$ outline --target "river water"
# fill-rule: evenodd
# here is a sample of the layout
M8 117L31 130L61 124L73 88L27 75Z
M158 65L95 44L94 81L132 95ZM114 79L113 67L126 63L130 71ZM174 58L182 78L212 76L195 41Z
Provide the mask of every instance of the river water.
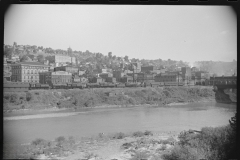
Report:
M203 127L207 126L212 127L222 126L228 124L228 120L236 113L236 105L225 104L221 104L213 102L206 102L204 103L194 103L186 105L180 105L160 107L148 107L118 108L90 109L78 112L74 115L62 117L57 117L37 118L17 120L4 120L4 145L10 145L28 143L37 138L42 138L48 140L52 140L60 136L75 136L80 137L96 135L101 132L105 133L126 132L143 131L147 130L154 131L181 131L191 129L199 130Z

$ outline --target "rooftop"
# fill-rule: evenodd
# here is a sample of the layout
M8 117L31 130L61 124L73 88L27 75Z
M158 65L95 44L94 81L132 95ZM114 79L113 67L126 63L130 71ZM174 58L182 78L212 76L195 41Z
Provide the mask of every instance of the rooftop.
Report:
M21 63L17 63L13 65L36 65L47 66L49 66L38 62L19 62Z

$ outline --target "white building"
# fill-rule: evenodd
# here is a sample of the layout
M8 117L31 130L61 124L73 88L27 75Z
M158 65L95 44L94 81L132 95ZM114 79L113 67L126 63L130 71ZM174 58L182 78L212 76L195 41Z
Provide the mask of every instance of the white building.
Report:
M77 58L68 56L60 55L56 55L52 56L54 57L54 62L57 63L67 63L67 62L71 63L76 64L76 59Z

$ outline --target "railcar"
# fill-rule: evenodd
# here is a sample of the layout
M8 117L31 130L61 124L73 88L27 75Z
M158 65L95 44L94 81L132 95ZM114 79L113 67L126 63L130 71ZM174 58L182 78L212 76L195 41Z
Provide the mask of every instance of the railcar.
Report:
M87 83L86 86L88 88L99 88L100 87L99 83Z
M51 88L54 89L68 89L68 88L67 84L52 84Z
M116 86L118 88L125 88L126 87L125 84L121 83L117 83Z
M99 87L104 88L113 88L117 86L113 83L99 83Z

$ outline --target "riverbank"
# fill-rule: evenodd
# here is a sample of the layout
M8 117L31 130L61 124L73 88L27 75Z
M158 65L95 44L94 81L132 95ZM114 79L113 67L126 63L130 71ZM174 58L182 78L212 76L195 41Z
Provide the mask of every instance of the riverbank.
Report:
M81 108L90 108L94 107L98 108L105 107L115 107L151 105L163 106L167 104L176 103L185 103L201 101L201 100L214 99L215 95L211 87L193 86L189 87L179 86L177 87L167 87L153 88L149 87L145 88L105 88L87 89L81 90L77 89L67 90L36 90L25 92L18 92L14 93L8 92L4 92L4 105L3 109L4 113L13 112L24 110L52 110L56 111L56 109L68 109L77 110Z
M91 109L104 109L108 108L112 109L119 108L127 108L146 107L163 107L162 105L160 106L157 104L145 104L143 105L104 105L92 107L88 108L88 110L83 110L85 109L79 110L75 110L67 108L62 108L60 109L55 107L55 108L42 109L38 110L34 110L28 109L29 110L24 109L16 110L18 111L8 113L4 113L4 120L18 120L29 119L46 118L61 117L72 116L80 114L92 112L97 112L102 110L95 111L91 111ZM185 105L193 103L197 103L195 102L179 103L173 102L175 103L172 103L164 105L165 107L170 106ZM204 103L211 102L215 102L215 99L204 99L200 101L196 101L199 103L200 102Z
M100 133L96 136L79 138L73 137L59 137L52 141L48 141L43 139L37 139L28 144L24 144L18 147L17 151L5 151L4 158L23 158L30 159L28 158L41 159L59 159L74 160L78 159L107 160L117 159L118 160L127 160L138 154L143 153L141 156L151 155L152 156L159 156L164 153L171 149L178 140L178 132L166 132L136 131L138 132L126 133L122 133L122 132L105 135L104 133ZM10 153L12 152L16 152L16 154Z

